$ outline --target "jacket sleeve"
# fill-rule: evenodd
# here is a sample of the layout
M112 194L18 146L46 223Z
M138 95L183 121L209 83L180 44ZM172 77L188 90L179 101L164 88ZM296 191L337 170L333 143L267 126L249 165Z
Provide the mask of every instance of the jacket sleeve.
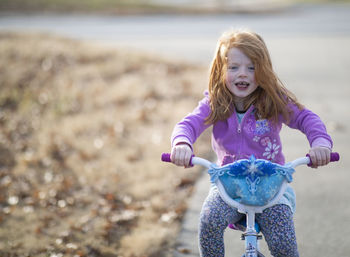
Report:
M174 127L171 138L171 142L172 146L173 146L181 142L189 144L192 148L192 146L196 140L204 130L211 125L205 124L205 119L209 116L210 112L209 98L207 94L199 103L197 107L193 111L193 112L189 114L178 123Z
M293 129L297 129L306 135L307 138L311 147L320 146L327 147L331 149L333 145L332 140L330 136L327 132L325 124L321 121L320 117L308 109L304 108L300 109L294 104L290 103L289 107L291 111L291 115L289 123L286 124Z

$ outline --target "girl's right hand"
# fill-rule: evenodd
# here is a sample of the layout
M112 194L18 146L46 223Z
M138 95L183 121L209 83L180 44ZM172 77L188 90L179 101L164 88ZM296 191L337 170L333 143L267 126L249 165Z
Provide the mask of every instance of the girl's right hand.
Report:
M171 154L171 162L178 166L190 167L190 160L192 156L192 150L190 146L186 143L180 143L172 147Z

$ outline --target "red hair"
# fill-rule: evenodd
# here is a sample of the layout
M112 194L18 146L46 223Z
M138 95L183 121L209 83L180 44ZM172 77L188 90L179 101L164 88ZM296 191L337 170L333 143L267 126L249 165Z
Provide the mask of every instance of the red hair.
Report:
M226 32L221 36L217 44L216 52L211 65L209 81L209 92L211 112L207 119L207 123L214 123L220 120L224 120L233 114L234 106L234 95L230 92L226 86L225 81L227 69L227 53L230 48L237 48L250 58L255 68L255 78L258 88L244 100L244 106L247 110L251 104L255 105L256 111L256 118L277 121L281 114L286 121L289 121L290 113L287 107L289 102L293 102L301 109L302 105L298 103L296 97L290 91L285 88L283 84L273 70L271 59L264 40L256 33L244 30L235 30Z

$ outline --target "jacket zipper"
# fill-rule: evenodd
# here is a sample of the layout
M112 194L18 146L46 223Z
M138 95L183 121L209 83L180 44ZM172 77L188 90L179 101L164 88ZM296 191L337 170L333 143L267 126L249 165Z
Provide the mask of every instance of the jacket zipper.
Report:
M243 123L245 122L246 116L250 114L251 113L252 105L247 111L242 118L241 122L239 124L238 116L237 118L237 113L235 113L236 117L236 120L238 125L237 130L237 134L238 132L240 142L239 144L238 155L237 159L241 159L241 151L243 143L242 128Z
M244 119L246 115L246 113L243 117L240 123L239 120L237 116L237 113L235 113L237 122L238 124L237 131L239 138L238 157L237 155L237 158L238 160L241 159L241 152L243 140L241 133L242 131L242 127L241 123L242 124Z

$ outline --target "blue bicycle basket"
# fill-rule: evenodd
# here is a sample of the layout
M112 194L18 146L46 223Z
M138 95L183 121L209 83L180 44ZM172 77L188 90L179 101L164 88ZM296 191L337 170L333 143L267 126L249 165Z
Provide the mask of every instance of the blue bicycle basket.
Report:
M242 204L257 206L263 206L269 203L278 193L284 181L291 182L294 169L288 166L284 166L261 159L256 159L253 154L249 159L243 159L221 167L213 166L208 171L212 183L215 183L219 179L228 195L234 200Z

